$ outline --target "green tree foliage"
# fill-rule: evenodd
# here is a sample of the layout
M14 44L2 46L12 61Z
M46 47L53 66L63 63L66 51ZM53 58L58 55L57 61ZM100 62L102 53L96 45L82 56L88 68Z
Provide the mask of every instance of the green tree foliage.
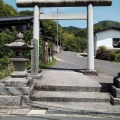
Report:
M35 13L32 11L27 10L23 11L21 11L20 10L19 15L23 16L32 15Z
M118 28L120 28L120 23L119 22L111 21L100 21L100 22L94 25L94 30L95 32L101 30L102 30L113 27Z
M80 30L76 32L75 35L76 37L87 38L87 29L82 29L84 28L80 29L78 29Z
M76 34L77 31L78 33L79 29L79 28L72 26L68 26L70 27L63 27L64 31L70 34L72 34L70 33Z
M3 0L0 0L0 17L9 16L15 16L19 15L17 11L10 5L4 3Z
M17 33L14 27L12 29L12 31L11 31L7 29L4 31L0 33L0 68L3 68L8 65L9 62L8 57L9 59L12 55L12 51L5 47L4 44L8 44L14 41L16 38Z
M50 37L54 40L56 39L56 33L57 35L56 29L57 31L57 25L55 21L49 20L46 20L42 21L42 24L44 28L44 35L46 35Z
M82 37L83 38L77 37L76 38L74 34L69 34L65 32L63 34L63 46L64 50L69 51L80 52L85 50L86 48L86 39Z

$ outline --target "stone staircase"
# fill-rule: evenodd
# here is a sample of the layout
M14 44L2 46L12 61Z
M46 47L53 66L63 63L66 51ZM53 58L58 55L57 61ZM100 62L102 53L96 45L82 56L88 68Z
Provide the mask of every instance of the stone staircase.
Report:
M109 89L108 85L107 87L101 87L103 86L96 88L98 87L86 87L64 86L45 86L35 85L35 91L34 89L33 93L30 98L31 100L31 101L48 102L108 102L109 104L110 100L110 97L108 93L106 93ZM103 92L100 92L101 91Z
M49 109L57 109L82 110L92 110L96 109L97 110L101 110L105 109L105 112L111 106L110 101L110 94L109 96L110 85L102 84L99 83L90 79L86 76L83 76L82 74L83 79L80 78L79 80L77 79L76 81L71 78L65 79L63 80L58 78L58 80L57 81L54 77L50 78L46 73L47 78L43 78L35 84L33 93L30 97L30 104L37 107ZM50 74L52 77L52 74L50 70ZM66 74L67 77L67 73L62 73L65 74ZM71 76L70 74L69 72L69 76ZM74 75L74 79L76 78ZM50 79L47 79L48 77ZM77 74L79 73L74 73ZM57 73L56 74L57 76Z

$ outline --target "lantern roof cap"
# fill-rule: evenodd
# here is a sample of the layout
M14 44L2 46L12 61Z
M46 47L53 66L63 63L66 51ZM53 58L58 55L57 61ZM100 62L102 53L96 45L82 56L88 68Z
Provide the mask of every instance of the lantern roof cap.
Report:
M27 44L23 39L24 37L22 33L18 33L20 34L17 34L17 40L14 40L16 41L9 44L5 44L5 46L11 49L15 49L18 50L16 49L21 50L19 49L24 50L30 50L34 48L33 46Z

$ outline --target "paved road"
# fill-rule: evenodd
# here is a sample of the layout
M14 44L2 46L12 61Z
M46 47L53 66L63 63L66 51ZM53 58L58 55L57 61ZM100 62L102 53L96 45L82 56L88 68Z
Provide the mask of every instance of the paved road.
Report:
M80 117L65 117L51 116L52 117L48 116L43 116L39 117L35 116L27 117L29 116L10 116L6 117L0 117L0 120L118 120L114 118L113 119L111 118L106 119L108 118L104 119L106 118L99 118L85 117L86 118Z
M62 51L62 52L55 55L56 58L58 58L58 62L57 65L56 65L52 68L67 69L72 69L74 70L79 69L83 69L87 68L87 57L83 57L77 56L77 53L73 52L66 51ZM119 73L120 71L120 63L116 63L107 61L99 60L95 59L95 69L100 71L103 72L104 72L112 76L116 76L118 72Z

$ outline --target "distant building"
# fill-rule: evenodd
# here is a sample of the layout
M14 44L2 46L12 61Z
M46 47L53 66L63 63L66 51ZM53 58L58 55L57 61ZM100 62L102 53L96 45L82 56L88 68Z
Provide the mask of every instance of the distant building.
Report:
M11 16L7 17L0 17L0 32L4 31L6 28L10 30L12 29L12 26L15 26L17 32L22 32L31 28L33 28L33 16ZM40 33L44 39L44 41L51 41L55 47L54 41L55 43L54 39L53 39L45 34L44 33L44 28L42 24L42 22L40 22ZM54 51L56 51L55 49Z
M94 49L95 47L95 54L99 46L104 46L108 49L110 49L119 48L120 42L120 28L116 28L112 27L114 28L109 28L104 30L98 31L94 33L95 42L93 43L95 43L94 47L95 45Z
M7 27L10 31L13 25L14 26L15 26L17 31L20 32L24 32L22 31L30 29L33 25L33 16L12 16L10 17L0 17L0 32L5 30Z

